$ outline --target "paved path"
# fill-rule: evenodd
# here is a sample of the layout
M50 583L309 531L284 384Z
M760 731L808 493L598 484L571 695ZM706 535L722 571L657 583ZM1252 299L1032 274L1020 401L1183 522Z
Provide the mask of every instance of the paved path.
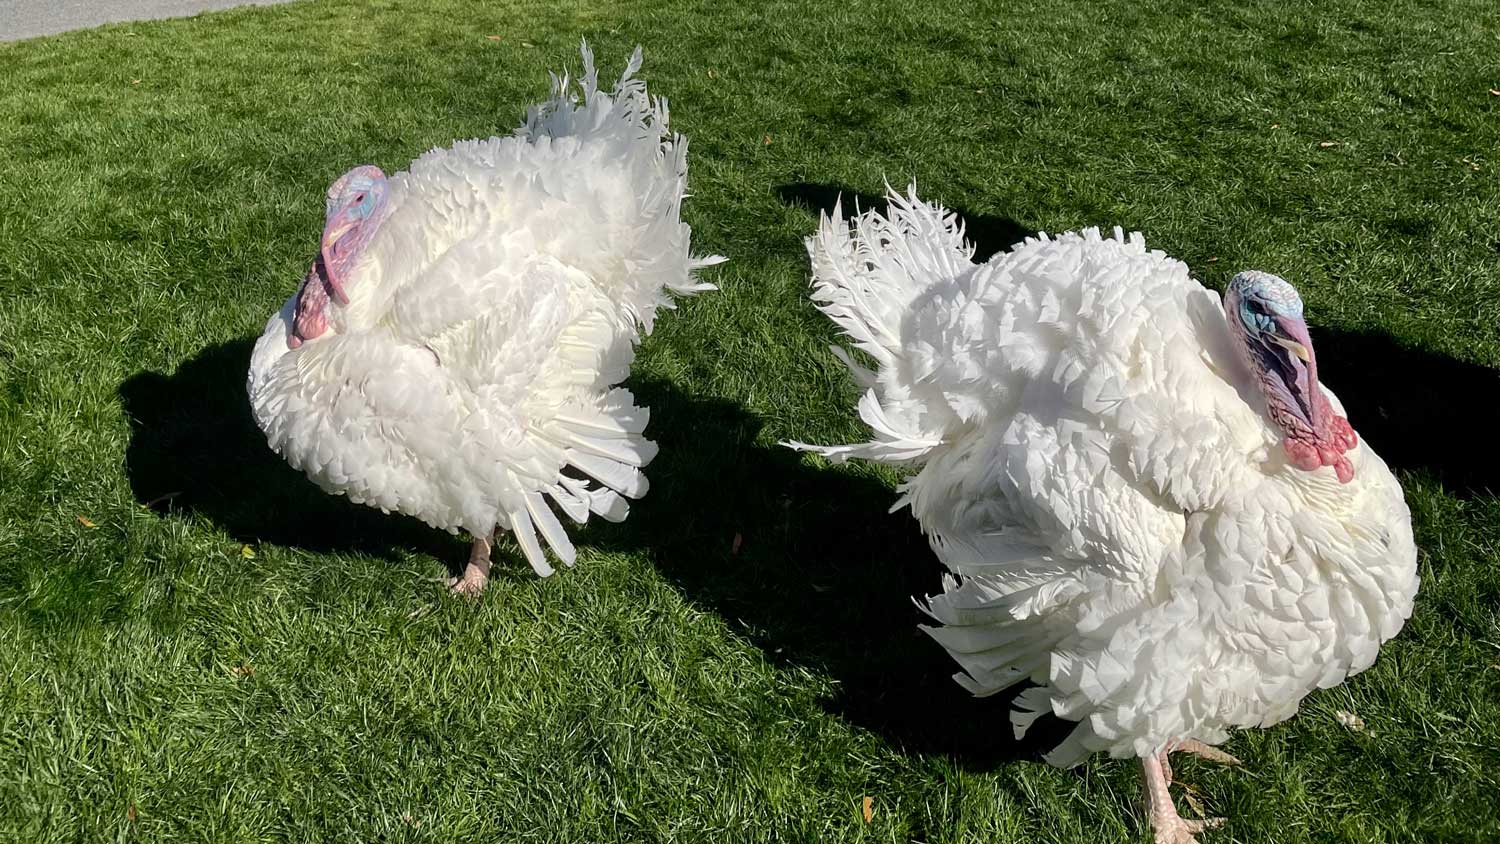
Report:
M185 16L205 11L252 5L269 5L290 0L0 0L0 41L10 41L100 25L104 23Z

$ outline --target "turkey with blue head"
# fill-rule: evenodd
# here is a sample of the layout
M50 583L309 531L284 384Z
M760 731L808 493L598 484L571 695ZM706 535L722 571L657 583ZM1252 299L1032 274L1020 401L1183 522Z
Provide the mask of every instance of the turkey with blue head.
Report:
M900 503L909 506L947 570L942 590L922 605L936 623L925 628L964 669L954 678L978 696L1026 685L1009 714L1017 738L1045 714L1074 723L1046 760L1069 767L1100 751L1141 760L1151 823L1160 844L1184 843L1212 822L1181 819L1168 792L1173 750L1235 761L1216 747L1237 728L1266 727L1292 716L1305 696L1366 669L1411 613L1418 582L1411 518L1399 484L1378 456L1356 437L1336 396L1321 383L1300 297L1287 281L1263 272L1240 273L1222 299L1192 279L1185 264L1147 247L1141 235L1091 230L1031 238L979 265L956 217L913 193L890 196L890 209L844 221L836 209L809 241L815 301L869 358L863 362L836 348L863 392L857 411L874 435L867 443L835 446L790 445L835 459L864 458L909 468Z

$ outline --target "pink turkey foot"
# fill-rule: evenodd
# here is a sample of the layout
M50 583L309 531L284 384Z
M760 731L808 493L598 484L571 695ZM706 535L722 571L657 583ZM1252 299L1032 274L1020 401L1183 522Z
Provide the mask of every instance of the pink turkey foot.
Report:
M473 599L480 596L487 585L491 563L490 556L492 545L492 538L475 537L472 547L469 561L462 575L448 579L447 583L450 593Z
M1224 819L1187 820L1179 817L1168 789L1174 779L1168 756L1173 752L1184 752L1227 765L1239 765L1241 760L1221 750L1196 740L1187 740L1174 743L1154 756L1142 758L1143 772L1143 785L1149 818L1152 825L1155 844L1195 844L1194 834L1223 825Z

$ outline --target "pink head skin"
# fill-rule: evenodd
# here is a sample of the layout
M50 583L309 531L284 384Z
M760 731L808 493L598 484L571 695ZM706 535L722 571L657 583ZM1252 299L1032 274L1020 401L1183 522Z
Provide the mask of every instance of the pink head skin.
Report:
M349 271L379 225L385 205L386 177L378 167L362 165L347 172L331 185L326 195L325 220L319 255L305 276L297 295L292 330L287 342L290 348L296 349L304 342L322 335L328 328L327 307L331 298L343 305L350 303L346 288Z
M1336 414L1318 384L1316 360L1303 316L1303 304L1295 289L1283 279L1267 273L1251 271L1236 275L1225 292L1224 307L1227 321L1243 360L1254 375L1264 395L1272 421L1284 432L1283 446L1293 465L1308 472L1330 465L1341 482L1348 483L1354 476L1353 466L1345 455L1358 441L1347 420Z

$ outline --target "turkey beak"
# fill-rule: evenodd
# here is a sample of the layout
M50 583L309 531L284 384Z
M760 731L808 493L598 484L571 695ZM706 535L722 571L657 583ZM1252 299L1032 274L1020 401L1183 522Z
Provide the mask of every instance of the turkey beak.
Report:
M324 271L323 275L333 295L341 305L347 305L350 301L344 289L341 273L341 263L334 260L335 250L339 240L365 222L368 215L368 207L360 203L343 209L328 219L323 232L320 248Z
M1296 318L1282 317L1276 317L1277 332L1271 334L1268 339L1284 348L1305 363L1312 363L1311 341L1304 321Z
M1296 360L1292 362L1294 367L1305 370L1306 381L1305 390L1294 384L1288 384L1314 430L1322 430L1322 421L1318 413L1318 405L1314 397L1318 387L1317 365L1313 353L1312 344L1305 321L1298 317L1277 316L1275 320L1275 330L1269 333L1268 339L1287 350Z

